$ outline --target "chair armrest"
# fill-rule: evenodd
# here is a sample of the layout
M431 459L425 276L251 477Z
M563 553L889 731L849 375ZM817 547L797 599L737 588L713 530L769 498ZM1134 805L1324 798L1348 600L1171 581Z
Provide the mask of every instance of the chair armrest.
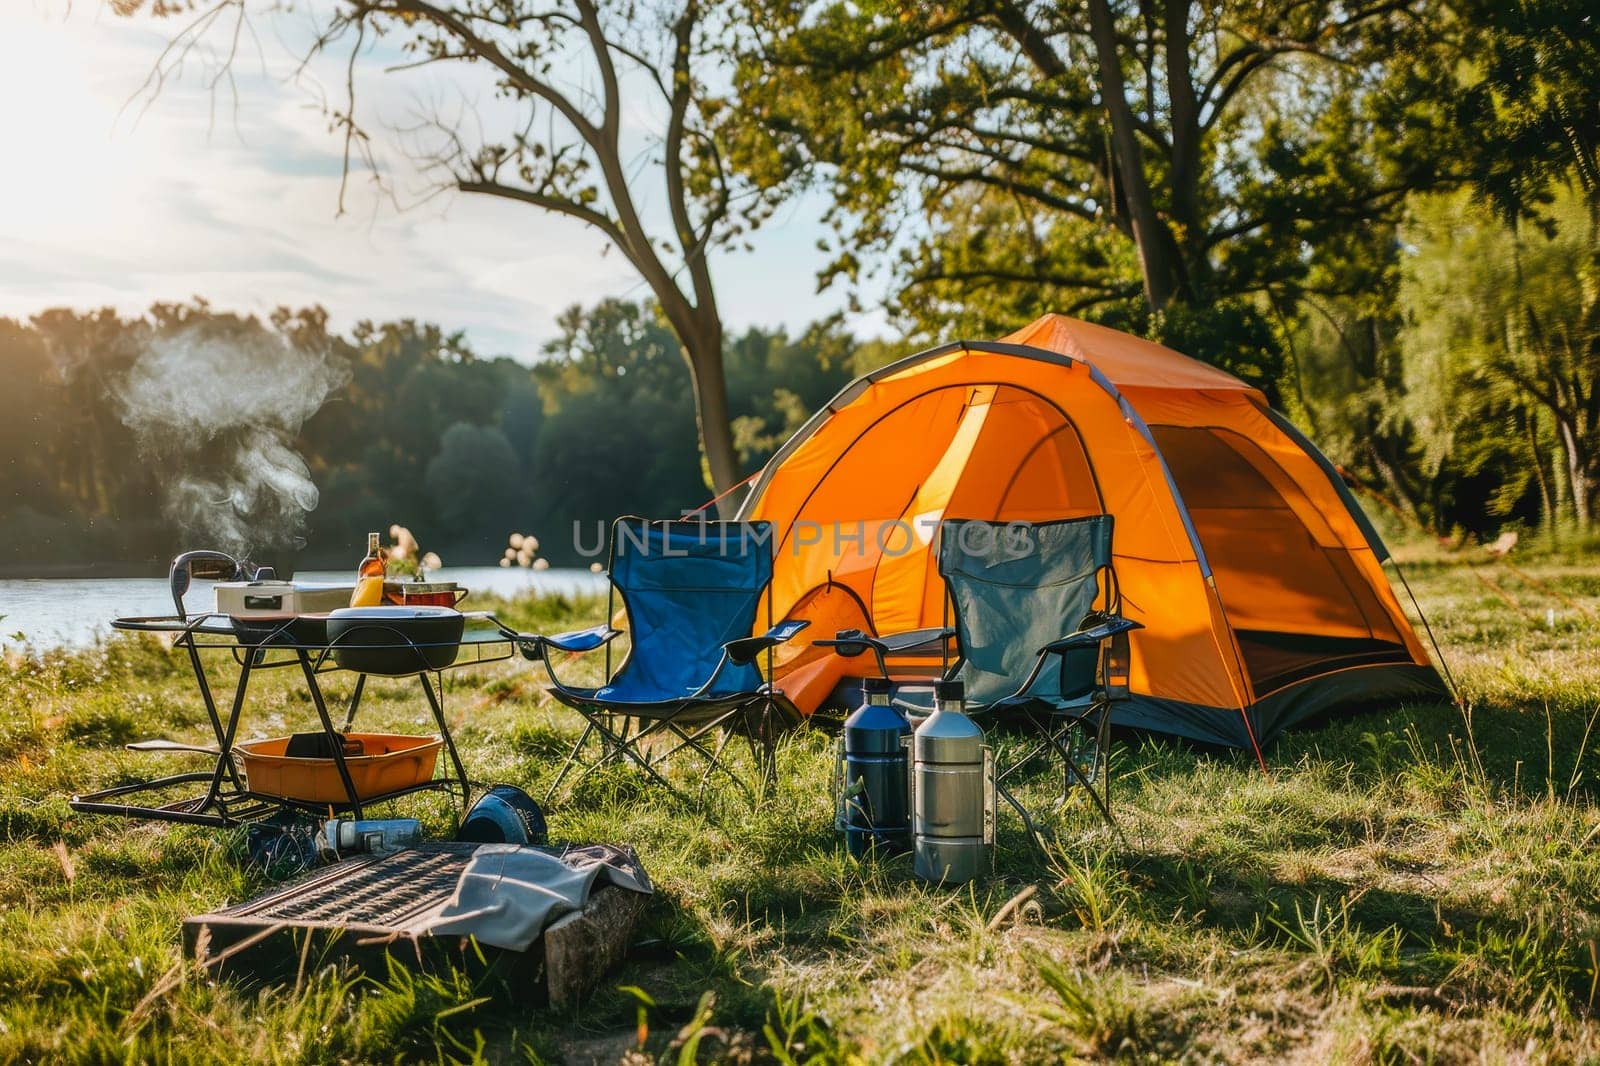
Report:
M622 632L603 623L586 629L551 635L518 634L517 642L524 656L530 660L537 660L550 648L569 653L582 653L598 649L617 637Z
M892 654L903 653L926 647L936 647L957 634L954 628L932 627L879 637L886 651Z
M956 633L955 629L934 627L881 637L872 636L858 629L840 630L834 638L814 641L813 645L832 647L843 657L853 658L870 649L874 655L880 672L885 679L889 676L886 660L887 655L901 653L947 640Z
M935 644L956 634L953 628L934 627L878 637L867 634L860 630L843 630L838 632L835 638L813 641L814 645L836 647L840 656L855 657L870 649L885 653L896 654Z
M1105 640L1125 632L1144 628L1143 624L1124 618L1114 617L1077 631L1048 644L1039 650L1038 655L1060 654L1070 650L1098 645Z
M755 659L760 652L789 641L802 630L811 624L809 620L787 620L774 626L762 635L735 639L725 643L723 647L729 660L736 665L746 665Z

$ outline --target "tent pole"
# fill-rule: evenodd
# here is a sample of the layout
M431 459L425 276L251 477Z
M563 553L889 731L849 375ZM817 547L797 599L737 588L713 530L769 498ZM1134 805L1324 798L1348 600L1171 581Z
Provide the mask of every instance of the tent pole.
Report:
M1423 624L1431 646L1437 659L1454 702L1459 706L1461 702L1460 692L1427 617L1421 608L1398 561L1391 555L1386 561L1392 565L1417 613Z
M1241 680L1249 684L1248 676L1237 640L1212 574L1205 573L1205 582L1210 595L1214 597L1217 609L1227 630L1229 646ZM1229 682L1234 691L1243 723L1254 754L1262 771L1270 772L1249 715L1251 701L1246 699L1230 675ZM1211 633L1212 641L1221 656L1222 650L1213 627Z

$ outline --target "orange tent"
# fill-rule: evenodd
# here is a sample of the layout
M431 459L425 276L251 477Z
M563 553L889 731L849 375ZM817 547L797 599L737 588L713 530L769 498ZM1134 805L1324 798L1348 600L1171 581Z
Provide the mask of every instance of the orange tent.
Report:
M1441 699L1447 693L1395 598L1382 567L1388 552L1329 462L1257 391L1230 375L1147 340L1064 316L1048 315L998 342L954 342L902 360L850 383L779 451L756 479L739 516L776 525L773 617L811 617L813 637L855 624L889 634L943 624L945 591L931 547L941 518L1030 521L1110 512L1116 519L1114 553L1125 613L1146 626L1132 636L1132 699L1117 708L1116 722L1228 745L1257 748L1294 722L1339 704ZM778 683L804 710L817 707L844 673L866 665L800 649L777 667Z

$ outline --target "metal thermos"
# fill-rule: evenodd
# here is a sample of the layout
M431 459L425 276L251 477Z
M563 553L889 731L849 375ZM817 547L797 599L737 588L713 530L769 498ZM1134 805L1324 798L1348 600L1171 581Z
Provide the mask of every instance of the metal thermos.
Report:
M927 880L963 884L992 870L995 821L995 783L992 757L981 730L964 712L964 688L960 681L939 682L936 690L937 708L916 730L913 741L914 755L913 846L915 875Z
M318 851L326 862L361 853L381 855L404 850L422 841L422 828L419 820L406 818L370 820L335 819L326 820L317 837Z
M908 758L904 739L912 733L906 718L890 703L890 681L884 677L864 680L865 703L846 719L838 749L835 786L836 827L843 833L849 853L860 858L871 851L898 855L909 849L910 825L908 806Z

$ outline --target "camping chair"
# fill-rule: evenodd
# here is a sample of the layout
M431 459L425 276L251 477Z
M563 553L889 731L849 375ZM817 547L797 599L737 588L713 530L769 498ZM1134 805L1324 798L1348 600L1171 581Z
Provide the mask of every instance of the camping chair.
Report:
M946 662L945 677L962 681L973 717L1028 722L1038 730L1038 742L996 775L1004 796L1033 827L1030 817L1004 787L1005 781L1041 755L1055 755L1062 763L1062 803L1073 785L1082 784L1104 817L1111 822L1109 780L1106 765L1112 702L1127 696L1128 632L1143 626L1120 616L1120 596L1112 564L1112 516L1102 515L1032 524L950 519L941 524L937 566L946 584L945 627L880 638L845 632L834 642L845 655L872 649L887 677L885 656L938 645L948 649L948 637L956 637L957 662Z
M1143 626L1121 617L1120 595L1112 563L1112 515L1095 516L1033 524L1004 524L973 520L950 520L941 527L938 568L947 585L946 622L952 613L960 660L952 675L965 682L967 699L979 715L1029 720L1040 732L1040 743L998 774L1000 783L1041 754L1055 753L1062 762L1062 802L1074 782L1083 785L1107 820L1111 820L1107 761L1112 702L1127 697L1128 632Z
M548 793L553 796L573 768L583 766L579 781L603 765L630 761L658 784L673 789L659 769L667 757L686 750L706 762L700 789L720 769L754 800L754 794L723 760L729 740L737 734L747 740L765 790L775 777L775 745L780 728L799 719L791 704L766 682L755 660L779 646L809 624L798 620L772 626L761 636L752 636L757 612L772 571L771 527L768 523L666 522L627 517L616 520L611 533L607 622L593 628L551 636L522 636L519 642L526 658L543 662L552 683L551 694L584 717L586 725ZM560 682L550 652L581 653L606 648L606 684L592 688L573 687ZM620 594L631 632L630 650L613 674L610 643L622 632L610 626ZM595 741L599 756L585 763L584 753Z

